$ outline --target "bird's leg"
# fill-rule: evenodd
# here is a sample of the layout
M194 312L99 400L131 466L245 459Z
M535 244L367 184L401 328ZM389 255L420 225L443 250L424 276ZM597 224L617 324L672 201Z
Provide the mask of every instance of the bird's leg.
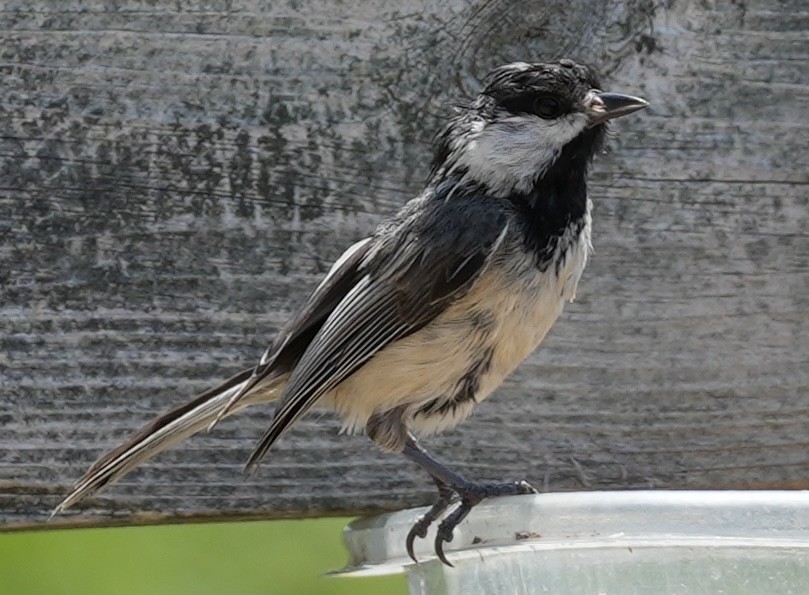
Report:
M406 457L420 466L432 476L439 489L439 499L416 523L410 531L407 538L407 552L416 561L412 547L416 537L425 537L429 526L448 508L454 493L460 497L460 505L441 522L438 528L435 543L436 556L445 564L451 566L443 551L443 544L452 541L454 529L469 513L473 507L486 498L498 496L519 495L536 493L536 490L525 481L496 484L477 484L470 482L438 461L419 445L414 437L408 433L403 452Z

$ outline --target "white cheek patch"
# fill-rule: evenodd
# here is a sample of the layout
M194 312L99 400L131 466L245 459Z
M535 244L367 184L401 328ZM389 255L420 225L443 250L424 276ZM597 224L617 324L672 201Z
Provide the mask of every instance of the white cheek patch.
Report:
M530 115L513 116L498 122L485 125L482 130L474 131L473 136L461 153L454 168L468 168L466 176L471 180L485 182L495 195L504 195L514 191L523 192L529 191L534 181L550 167L564 146L585 129L587 125L586 115L576 112L560 118L549 120Z

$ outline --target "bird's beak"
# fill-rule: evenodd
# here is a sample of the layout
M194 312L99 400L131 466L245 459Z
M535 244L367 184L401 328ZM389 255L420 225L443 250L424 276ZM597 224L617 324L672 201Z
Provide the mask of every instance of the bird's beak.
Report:
M587 111L590 127L600 124L608 120L623 116L645 108L649 105L645 100L637 97L616 93L608 93L597 91L592 91L588 101Z

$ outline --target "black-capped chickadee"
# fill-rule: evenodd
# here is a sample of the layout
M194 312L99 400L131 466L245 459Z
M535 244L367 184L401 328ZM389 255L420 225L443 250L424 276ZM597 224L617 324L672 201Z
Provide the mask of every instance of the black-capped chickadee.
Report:
M586 179L590 160L602 144L608 120L643 109L648 103L636 97L603 92L592 70L566 59L555 63L511 63L490 72L478 97L459 110L436 139L435 155L426 189L368 237L353 245L342 255L296 315L283 328L254 368L246 369L219 386L161 416L100 459L84 475L54 512L59 512L120 477L155 454L248 405L279 400L271 424L246 464L252 471L273 444L315 405L337 412L349 432L364 431L382 450L402 453L426 470L438 486L439 500L411 530L406 544L412 558L414 538L426 536L427 528L458 498L460 503L439 525L435 546L438 557L447 564L442 545L451 540L454 527L485 497L534 492L527 482L485 485L471 483L433 458L417 443L414 433L425 436L457 425L537 347L574 294L590 251L591 218Z

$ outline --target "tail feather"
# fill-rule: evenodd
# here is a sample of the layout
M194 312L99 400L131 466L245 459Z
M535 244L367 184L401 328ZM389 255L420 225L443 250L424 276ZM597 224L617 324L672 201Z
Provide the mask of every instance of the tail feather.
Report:
M234 395L241 391L251 377L253 371L250 367L211 390L159 417L136 432L122 444L98 459L76 483L70 492L54 510L51 516L61 513L74 504L121 477L140 464L173 445L207 428L226 406ZM271 385L252 389L229 411L229 415L249 405L270 401L277 396Z

